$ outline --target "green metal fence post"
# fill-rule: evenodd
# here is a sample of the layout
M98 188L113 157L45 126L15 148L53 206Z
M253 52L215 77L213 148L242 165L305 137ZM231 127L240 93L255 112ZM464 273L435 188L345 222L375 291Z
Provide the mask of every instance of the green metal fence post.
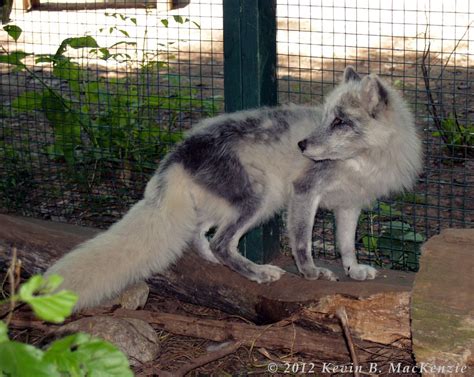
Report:
M272 106L277 104L276 55L276 0L223 0L224 28L224 83L225 105L226 112L230 112L263 106ZM248 233L241 241L239 247L241 252L250 259L262 263L268 262L279 250L279 222L277 218Z

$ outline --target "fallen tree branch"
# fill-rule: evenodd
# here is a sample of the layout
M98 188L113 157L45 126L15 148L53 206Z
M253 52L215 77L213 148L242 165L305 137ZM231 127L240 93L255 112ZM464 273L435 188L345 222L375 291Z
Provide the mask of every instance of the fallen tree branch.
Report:
M339 263L328 266L339 274L341 281L337 282L307 280L290 273L284 275L279 281L269 284L259 284L251 281L222 265L209 264L189 249L175 266L162 274L154 276L148 281L151 291L161 296L177 298L183 301L212 308L243 317L255 323L264 324L273 323L286 318L299 311L302 307L315 306L324 301L326 308L318 310L326 315L334 315L334 308L327 309L332 303L345 306L351 318L360 318L355 313L363 311L360 321L351 325L351 329L365 336L369 336L371 341L385 343L397 338L409 335L409 323L408 298L411 288L414 274L385 270L376 281L357 282L349 279L345 276ZM40 273L75 245L93 236L96 232L92 229L64 224L0 215L0 262L9 261L9 247L3 248L1 243L18 246L18 259L23 261L24 271L31 273ZM281 258L280 265L287 268L294 266L291 258ZM358 331L358 322L371 329ZM317 261L322 267L325 262ZM388 333L391 329L395 329L392 334Z
M222 358L237 351L242 345L238 342L233 342L220 349L206 354L194 359L192 363L185 365L177 370L172 372L170 376L180 377L184 377L188 373L195 369L205 365Z
M354 344L350 330L349 326L349 322L346 311L344 307L340 307L336 312L336 315L339 319L341 323L348 347L352 361L354 369L354 377L360 377L359 367L359 363L357 355L355 351Z
M142 310L138 311L132 311L124 309L117 309L113 315L119 317L137 318L158 326L168 332L178 335L201 338L217 342L233 341L247 347L261 347L274 350L284 350L296 353L302 353L313 356L323 360L331 360L335 362L350 362L351 358L341 333L334 332L327 328L323 328L319 331L311 331L296 325L297 315L271 325L259 326L246 323L212 320L167 313L161 313ZM395 347L383 346L390 351L393 359L404 359L410 363L409 351ZM359 349L369 348L380 345L358 339L355 342ZM371 353L362 352L359 356L362 363L368 361L372 357Z
M438 108L433 97L431 86L431 79L429 70L427 60L430 55L430 48L431 44L429 42L423 51L421 68L428 102L427 105L427 109L429 113L432 117L434 124L436 128L439 132L445 144L448 144L449 142L444 129L442 125L441 117L438 113ZM440 100L439 105L443 114L444 112L443 103Z

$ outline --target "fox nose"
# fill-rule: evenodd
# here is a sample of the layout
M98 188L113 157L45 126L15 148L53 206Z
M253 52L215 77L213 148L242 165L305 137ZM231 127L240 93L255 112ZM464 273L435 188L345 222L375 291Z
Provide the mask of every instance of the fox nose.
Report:
M307 141L305 140L307 139L303 140L299 142L298 143L298 147L300 148L301 152L304 152L307 146Z

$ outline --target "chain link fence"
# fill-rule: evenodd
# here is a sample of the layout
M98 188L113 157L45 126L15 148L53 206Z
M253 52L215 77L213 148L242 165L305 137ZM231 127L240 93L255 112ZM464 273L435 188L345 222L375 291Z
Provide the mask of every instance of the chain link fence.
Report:
M218 0L165 1L98 1L70 2L35 0L27 13L14 3L9 22L1 32L0 91L0 205L2 211L53 220L105 228L118 219L142 194L144 186L161 159L192 125L224 110L223 2ZM344 0L299 1L277 0L277 64L278 98L280 103L320 103L325 94L338 82L345 66L351 64L361 73L377 73L402 92L413 110L425 148L425 169L413 191L379 201L362 215L357 235L359 258L384 267L417 270L420 245L425 239L448 227L472 227L474 210L474 125L472 7L469 1L427 0L404 1ZM314 234L314 251L330 258L336 257L333 219L331 213L320 213L317 218Z

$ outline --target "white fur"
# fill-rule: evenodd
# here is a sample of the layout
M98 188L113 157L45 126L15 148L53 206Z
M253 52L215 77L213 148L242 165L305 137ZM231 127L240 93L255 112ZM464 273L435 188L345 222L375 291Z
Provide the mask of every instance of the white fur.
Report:
M64 279L62 287L79 293L79 299L75 309L94 306L119 293L127 286L152 274L164 271L181 256L184 249L194 233L196 221L192 198L187 190L167 190L157 195L157 179L155 176L148 184L143 199L133 206L123 218L106 231L80 245L62 258L47 271L45 275L60 274ZM175 169L166 176L166 184L175 187L190 187L193 183L182 169Z
M279 279L284 271L275 266L252 264L237 252L238 239L248 230L264 221L281 209L288 209L288 227L293 250L300 271L309 279L324 278L335 281L335 275L329 270L316 267L311 256L311 232L315 213L320 206L336 211L337 239L346 273L355 280L374 279L377 271L371 267L358 264L354 252L354 238L360 209L380 197L410 187L421 168L421 142L416 132L412 116L398 93L386 85L391 104L375 118L367 118L363 125L366 131L355 143L336 137L328 131L325 122L332 108L344 106L344 95L359 93L362 110L348 104L344 109L356 118L378 106L373 89L375 76L359 81L349 81L338 86L328 97L324 109L290 105L281 109L292 114L290 127L280 139L272 136L272 121L264 118L259 127L264 131L259 134L248 133L230 145L247 174L254 193L259 199L259 207L231 236L228 260L222 255L215 255L205 236L210 227L217 226L217 236L228 224L237 224L241 215L238 208L197 181L181 163L174 163L152 178L147 186L144 197L118 222L107 231L84 243L62 258L48 270L47 274L58 273L65 278L62 287L76 291L80 297L75 309L93 306L117 294L128 285L156 273L163 272L179 258L188 245L193 244L203 258L215 263L225 263L230 260L246 270L247 277L258 282L269 282ZM334 160L325 181L297 191L295 183L304 180L315 166L315 162L303 155L297 146L298 142L314 134L327 136L327 143L316 143L309 157ZM261 116L266 111L253 110L232 114L225 114L202 122L190 132L190 136L208 132L215 125L227 122L243 122L249 118ZM354 77L354 73L347 71L346 77Z

